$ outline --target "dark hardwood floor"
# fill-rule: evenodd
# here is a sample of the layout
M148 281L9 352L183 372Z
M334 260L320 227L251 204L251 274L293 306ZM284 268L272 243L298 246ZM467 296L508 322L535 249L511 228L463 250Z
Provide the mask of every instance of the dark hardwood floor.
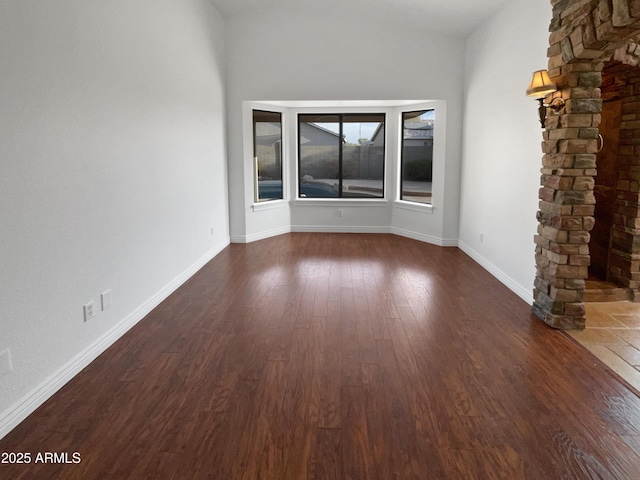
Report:
M395 235L297 234L280 236L246 245L231 245L0 442L1 452L79 452L80 464L0 465L0 479L285 479L634 479L640 478L640 400L595 358L561 332L550 329L530 315L531 308L458 249L444 249Z

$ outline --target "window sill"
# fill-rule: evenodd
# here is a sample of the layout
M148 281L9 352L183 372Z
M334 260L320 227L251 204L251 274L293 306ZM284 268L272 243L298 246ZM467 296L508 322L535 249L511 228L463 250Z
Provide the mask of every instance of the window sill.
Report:
M433 213L433 204L422 204L415 202L411 202L399 200L394 203L394 207L401 209L415 211L425 213Z
M389 202L385 199L364 199L342 198L329 199L325 198L298 198L294 200L294 206L317 207L323 207L330 206L330 207L341 206L377 207L388 206Z
M254 203L251 207L254 212L273 209L284 208L288 206L288 202L283 199L275 200L267 201L256 203Z

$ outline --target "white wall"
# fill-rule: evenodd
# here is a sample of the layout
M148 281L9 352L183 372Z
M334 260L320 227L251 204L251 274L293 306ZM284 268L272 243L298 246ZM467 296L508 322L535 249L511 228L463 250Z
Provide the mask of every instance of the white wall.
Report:
M395 22L387 24L366 17L366 12L356 18L341 16L335 12L323 11L319 8L307 12L302 6L292 11L272 9L267 13L237 16L229 19L226 24L227 62L227 93L231 226L232 239L240 241L260 238L267 228L274 232L291 228L348 229L352 227L372 231L392 227L390 206L358 208L344 207L344 217L338 218L334 207L304 207L293 204L290 211L252 211L252 161L243 159L243 101L320 101L445 100L447 105L446 170L443 201L431 214L414 216L416 231L440 238L457 238L459 202L459 184L464 64L464 40L450 36L405 28Z
M533 237L537 227L538 192L542 152L541 148L542 132L537 118L537 101L524 95L533 71L547 67L548 28L552 15L550 3L542 1L513 0L467 39L465 84L464 129L461 198L460 236L459 246L527 301L531 302L535 268Z
M207 0L114 0L107 2L76 0L5 0L0 3L0 250L0 352L9 348L14 370L0 378L0 437L199 267L229 242L224 119L224 36L222 19ZM98 316L84 324L82 305L92 299ZM113 307L100 312L100 293L110 289L113 293Z

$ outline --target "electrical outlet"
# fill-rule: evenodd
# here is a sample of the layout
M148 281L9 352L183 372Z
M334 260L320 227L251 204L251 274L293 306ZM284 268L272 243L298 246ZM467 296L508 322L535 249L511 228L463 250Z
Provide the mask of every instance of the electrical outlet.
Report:
M12 371L12 363L11 359L10 350L6 349L0 353L0 378Z
M109 308L112 304L112 292L111 290L107 290L101 294L101 307L102 311L103 311Z
M479 236L480 243L483 243L484 239L484 234L482 233L480 233Z
M91 301L83 306L84 312L84 321L86 322L94 318L95 314L93 301Z
M343 209L338 209L337 212L338 217L343 217Z
M215 231L214 227L211 227L210 232L211 236L213 237L215 233Z

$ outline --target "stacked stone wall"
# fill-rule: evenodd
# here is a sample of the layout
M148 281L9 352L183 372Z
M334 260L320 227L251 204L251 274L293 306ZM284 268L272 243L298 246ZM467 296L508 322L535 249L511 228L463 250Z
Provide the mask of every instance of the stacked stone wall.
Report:
M534 288L533 312L554 328L584 328L585 320L583 298L590 260L589 249L590 232L594 225L596 156L599 147L598 132L602 110L601 87L604 62L616 56L637 58L637 45L632 41L640 31L640 0L552 0L553 16L550 26L550 45L548 51L548 71L560 89L554 96L561 96L567 103L559 115L551 115L547 118L542 145L543 155L539 196L538 231L535 237L537 273ZM616 254L615 265L621 277L627 279L630 285L640 286L640 269L633 270L640 265L640 222L637 215L638 205L637 187L640 180L640 138L640 118L629 104L640 103L640 96L626 106L628 118L623 119L626 139L624 163L628 173L619 178L619 188L628 185L619 198L616 216L625 227L614 230L614 241L622 253L629 243L635 245L638 252Z
M620 127L617 192L611 248L609 273L611 280L632 290L634 300L640 300L640 228L640 69L627 67L626 69L618 68L620 81L625 83L620 90L622 102L622 121ZM631 57L635 64L638 59ZM628 47L635 48L635 43Z

